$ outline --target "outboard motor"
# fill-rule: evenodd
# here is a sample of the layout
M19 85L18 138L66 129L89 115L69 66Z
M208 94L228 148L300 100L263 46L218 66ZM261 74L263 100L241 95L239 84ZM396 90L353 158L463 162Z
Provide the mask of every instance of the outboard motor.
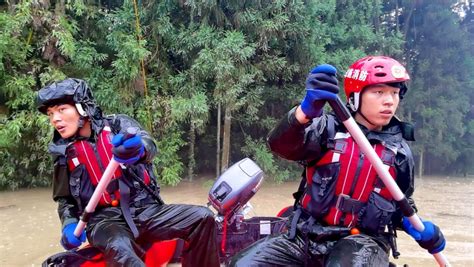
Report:
M255 162L248 158L244 158L230 167L219 177L210 190L208 197L210 203L217 211L219 215L226 215L231 217L245 205L248 201L258 190L263 180L263 172Z
M221 261L228 264L231 257L247 247L254 242L271 234L286 232L286 218L262 216L254 216L250 218L244 218L246 213L252 208L248 202L259 189L264 178L263 171L255 162L248 158L245 158L233 165L222 174L218 178L210 190L208 195L209 203L218 213L215 218L218 229L218 240L221 245L220 253Z

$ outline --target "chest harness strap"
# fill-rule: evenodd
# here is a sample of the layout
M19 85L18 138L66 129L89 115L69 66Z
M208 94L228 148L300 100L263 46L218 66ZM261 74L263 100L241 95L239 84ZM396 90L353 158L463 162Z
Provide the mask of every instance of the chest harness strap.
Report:
M362 152L349 133L337 132L332 143L328 145L329 151L325 153L317 163L306 168L306 190L300 202L303 207L307 208L310 212L320 210L318 207L323 204L317 201L324 201L329 204L327 212L323 214L311 214L312 216L321 217L326 224L333 225L352 227L356 226L359 211L365 206L372 191L374 191L378 193L388 200L392 199L390 194L378 177L376 172L370 162ZM372 146L394 178L395 172L394 163L396 152L386 147L381 143L377 143ZM336 169L334 164L339 164L335 173ZM329 175L328 168L333 172ZM334 188L330 192L328 188Z

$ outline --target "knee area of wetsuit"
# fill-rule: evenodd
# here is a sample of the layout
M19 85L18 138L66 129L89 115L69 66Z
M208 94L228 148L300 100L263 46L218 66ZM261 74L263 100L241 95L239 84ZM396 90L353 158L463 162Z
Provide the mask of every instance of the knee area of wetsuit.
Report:
M201 218L203 218L205 220L210 220L214 221L214 214L209 208L205 207L198 207L198 212Z
M108 238L105 249L107 252L111 252L111 251L115 252L132 251L134 250L134 245L128 237L120 236L113 236Z
M389 262L389 257L382 247L370 237L363 235L352 235L342 239L336 243L327 257L325 267L345 266L388 266Z

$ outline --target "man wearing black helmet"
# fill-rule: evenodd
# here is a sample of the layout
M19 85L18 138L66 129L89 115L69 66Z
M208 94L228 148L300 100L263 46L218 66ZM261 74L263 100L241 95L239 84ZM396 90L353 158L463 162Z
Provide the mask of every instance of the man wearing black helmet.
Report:
M103 252L108 266L145 266L143 261L144 251L141 245L157 241L178 238L188 241L189 246L183 254L182 266L219 266L215 224L212 212L203 206L163 204L159 195L159 187L153 173L152 159L157 153L156 147L152 138L136 121L125 115L103 116L101 109L98 107L86 82L79 79L67 79L46 86L38 92L38 110L47 115L54 130L53 140L49 148L54 158L53 198L58 204L58 211L62 224L62 234L61 243L65 249L74 249L81 245L87 236L89 243ZM86 230L78 238L74 234L78 221L102 175L112 157L121 164L121 168L117 169L108 187L101 197L97 208L90 218Z

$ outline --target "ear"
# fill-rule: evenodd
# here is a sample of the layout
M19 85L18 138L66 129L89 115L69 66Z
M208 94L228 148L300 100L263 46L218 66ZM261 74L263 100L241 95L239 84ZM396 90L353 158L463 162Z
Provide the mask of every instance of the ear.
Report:
M83 117L88 117L87 113L85 111L80 103L76 103L75 106L79 114Z

